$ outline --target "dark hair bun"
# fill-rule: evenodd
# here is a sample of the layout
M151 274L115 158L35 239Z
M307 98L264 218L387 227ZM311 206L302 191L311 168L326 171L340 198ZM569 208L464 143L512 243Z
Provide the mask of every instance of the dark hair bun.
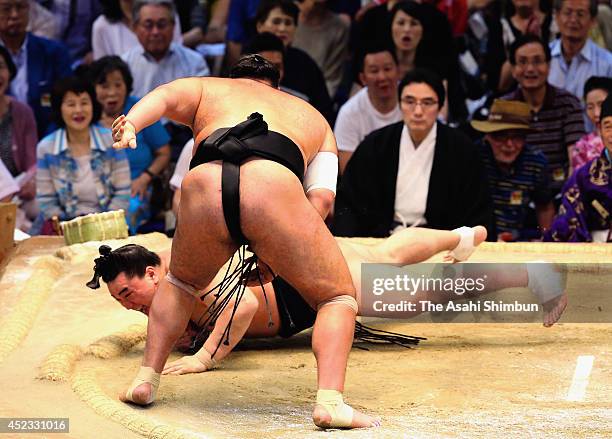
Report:
M102 256L106 257L110 255L112 251L111 247L107 245L101 245L99 248L99 254Z

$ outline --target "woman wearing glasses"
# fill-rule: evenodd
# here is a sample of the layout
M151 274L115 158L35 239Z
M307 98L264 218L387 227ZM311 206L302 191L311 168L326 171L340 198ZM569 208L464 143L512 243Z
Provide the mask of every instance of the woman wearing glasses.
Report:
M445 96L442 80L433 72L423 69L414 69L406 75L399 85L398 92L403 121L382 128L368 135L357 148L346 168L336 196L334 234L338 236L366 236L383 237L409 226L417 226L449 230L465 225L492 225L492 207L488 192L485 174L477 151L468 138L458 131L436 122Z

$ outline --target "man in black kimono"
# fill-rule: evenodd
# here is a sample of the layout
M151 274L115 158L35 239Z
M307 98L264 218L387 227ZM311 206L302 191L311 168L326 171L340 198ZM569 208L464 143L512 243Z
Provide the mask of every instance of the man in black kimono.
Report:
M384 237L403 227L416 226L450 230L464 225L468 226L483 225L488 228L489 236L496 236L493 229L492 206L483 167L476 149L469 139L460 132L437 122L438 115L445 98L445 92L442 82L435 73L422 69L415 69L407 74L398 87L400 106L404 116L404 121L381 128L368 135L357 148L347 166L339 187L336 199L333 231L336 236L361 236Z

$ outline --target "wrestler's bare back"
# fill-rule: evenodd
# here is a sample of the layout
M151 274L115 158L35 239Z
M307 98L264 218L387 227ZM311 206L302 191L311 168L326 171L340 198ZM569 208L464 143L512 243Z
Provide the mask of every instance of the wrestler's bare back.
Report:
M306 165L320 151L337 151L332 131L327 122L319 112L306 102L259 81L243 78L237 79L215 78L187 78L174 83L180 83L181 89L187 88L190 92L180 94L177 110L177 121L191 125L197 145L217 129L234 126L243 121L251 114L257 112L262 114L270 130L278 132L293 140L303 153ZM173 119L172 114L168 115Z

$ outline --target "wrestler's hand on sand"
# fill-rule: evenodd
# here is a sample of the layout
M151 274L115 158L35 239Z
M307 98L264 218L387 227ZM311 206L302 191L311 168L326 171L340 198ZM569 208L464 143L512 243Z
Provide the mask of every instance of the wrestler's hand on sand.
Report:
M270 283L276 276L270 267L266 263L259 259L257 263L257 269L253 269L249 274L246 280L246 286L254 287L263 284ZM248 258L247 261L248 261L252 258Z
M172 374L173 375L178 375L204 372L208 370L207 365L203 364L195 355L191 356L185 356L181 358L170 363L166 364L162 372L162 375Z
M112 123L112 134L114 142L113 144L113 148L118 149L123 149L129 147L133 149L137 147L136 139L135 126L127 119L125 115L121 115Z

